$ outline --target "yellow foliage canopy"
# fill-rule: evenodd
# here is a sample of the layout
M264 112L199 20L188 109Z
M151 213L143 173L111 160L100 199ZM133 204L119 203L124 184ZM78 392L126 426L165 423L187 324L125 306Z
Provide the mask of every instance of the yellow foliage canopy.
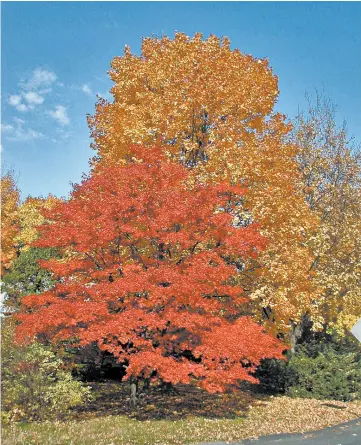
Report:
M45 222L45 219L42 213L42 209L50 209L60 200L51 195L50 195L46 198L38 198L28 197L19 207L18 214L20 227L20 231L16 239L19 245L25 250L29 247L32 242L37 239L39 232L39 226Z
M46 221L42 213L42 209L51 209L55 203L60 200L50 195L46 198L37 198L29 197L22 203L20 203L20 194L12 174L8 173L1 178L1 271L4 273L11 268L11 264L20 252L27 249L30 245L38 236L39 230L39 226Z
M19 231L18 216L18 208L20 195L13 176L11 173L6 173L1 179L1 271L3 275L10 267L12 262L17 257L16 238Z
M308 274L314 258L306 244L307 235L317 224L298 188L299 176L295 162L296 147L284 141L291 128L283 115L272 112L278 96L278 82L267 62L231 49L229 39L212 36L205 40L198 33L192 38L178 32L174 38L144 38L142 45L142 54L136 57L127 46L123 57L117 57L112 61L110 75L115 84L111 91L115 100L111 103L101 99L97 104L95 116L89 118L89 123L95 142L94 146L102 163L120 162L130 154L132 144L142 144L151 147L155 144L166 146L169 157L176 157L188 167L193 167L196 181L219 181L227 177L232 183L241 183L248 187L247 200L244 204L245 213L260 223L262 233L268 237L268 247L259 263L243 274L243 285L257 306L264 309L257 314L267 313L270 322L280 330L286 330L291 321L297 322L305 312L312 312L317 305L318 292Z
M308 239L315 258L312 268L314 279L322 290L322 297L319 308L328 326L337 327L341 332L352 327L361 316L361 152L350 144L345 126L337 128L335 109L331 102L319 95L314 105L309 97L309 111L299 115L294 129L293 136L299 147L298 160L302 174L302 186L305 197L312 212L318 216L320 222L318 230Z

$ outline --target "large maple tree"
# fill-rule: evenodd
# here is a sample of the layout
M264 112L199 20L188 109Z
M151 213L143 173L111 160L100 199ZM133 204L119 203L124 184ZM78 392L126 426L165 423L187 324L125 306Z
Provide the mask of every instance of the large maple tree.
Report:
M190 190L189 171L177 162L167 162L163 149L146 150L133 146L134 157L121 165L101 168L75 188L69 200L55 204L45 215L48 222L41 228L41 238L34 244L40 247L56 247L63 252L65 259L47 261L42 264L60 278L55 287L39 295L30 295L23 298L24 309L19 318L18 338L23 341L38 336L54 341L72 341L82 345L97 342L100 348L113 354L127 368L127 377L153 378L172 383L193 381L210 392L220 391L242 380L255 381L252 373L263 357L281 357L284 344L266 332L245 313L246 296L237 284L236 278L265 245L266 240L259 234L258 227L243 220L241 213L244 190L240 187L222 183L214 185L196 184Z
M142 39L141 55L134 55L127 46L122 57L115 57L111 64L110 77L114 83L111 102L101 100L97 103L95 115L88 119L95 142L93 146L97 151L97 164L112 165L129 157L132 145L140 143L151 148L156 143L162 143L170 157L194 168L196 180L218 182L228 179L233 183L247 184L248 188L244 209L248 216L261 224L262 233L268 238L267 248L260 254L259 261L250 268L243 286L251 292L256 314L279 332L286 331L300 321L305 313L316 314L319 292L316 283L310 277L309 271L314 259L311 251L306 242L308 236L317 226L317 215L311 213L298 186L299 174L295 160L298 148L285 140L291 128L282 114L273 111L278 97L278 80L266 59L258 59L231 47L228 38L219 39L213 35L206 39L199 32L192 37L177 32L173 40L167 37Z

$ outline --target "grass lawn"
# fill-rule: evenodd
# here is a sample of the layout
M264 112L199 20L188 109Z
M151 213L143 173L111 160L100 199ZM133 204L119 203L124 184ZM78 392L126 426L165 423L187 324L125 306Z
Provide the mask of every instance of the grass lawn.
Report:
M112 382L93 385L96 400L84 409L75 410L67 420L37 423L19 423L3 427L2 438L3 445L161 445L173 445L222 440L234 440L281 432L299 432L316 429L346 421L361 416L361 402L348 403L320 401L305 399L293 399L286 397L271 397L246 391L221 396L209 395L194 388L179 387L176 393L166 395L155 389L141 400L137 411L131 411L127 402L126 387Z

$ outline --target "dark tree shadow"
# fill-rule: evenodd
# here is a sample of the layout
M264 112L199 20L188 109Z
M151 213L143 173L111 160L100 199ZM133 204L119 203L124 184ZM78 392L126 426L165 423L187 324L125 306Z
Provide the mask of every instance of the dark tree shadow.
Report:
M232 418L245 416L250 406L256 403L260 404L268 397L264 394L260 393L255 385L243 385L234 392L222 394L210 394L196 387L187 385L178 385L167 391L159 386L151 386L146 392L142 393L142 387L140 389L136 410L130 406L129 384L107 379L106 381L87 383L92 387L95 399L89 403L72 411L72 417L78 418L99 417L113 415L124 415L141 420L158 420L162 419L173 420L181 419L190 416L213 418Z

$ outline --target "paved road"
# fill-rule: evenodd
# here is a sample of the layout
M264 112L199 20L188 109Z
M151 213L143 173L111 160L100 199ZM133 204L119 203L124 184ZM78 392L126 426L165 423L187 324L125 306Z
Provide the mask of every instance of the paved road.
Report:
M361 445L361 418L360 418L353 421L324 429L323 430L311 432L303 434L283 434L268 436L264 436L257 440L247 440L235 442L222 442L202 443L202 445L274 445Z

